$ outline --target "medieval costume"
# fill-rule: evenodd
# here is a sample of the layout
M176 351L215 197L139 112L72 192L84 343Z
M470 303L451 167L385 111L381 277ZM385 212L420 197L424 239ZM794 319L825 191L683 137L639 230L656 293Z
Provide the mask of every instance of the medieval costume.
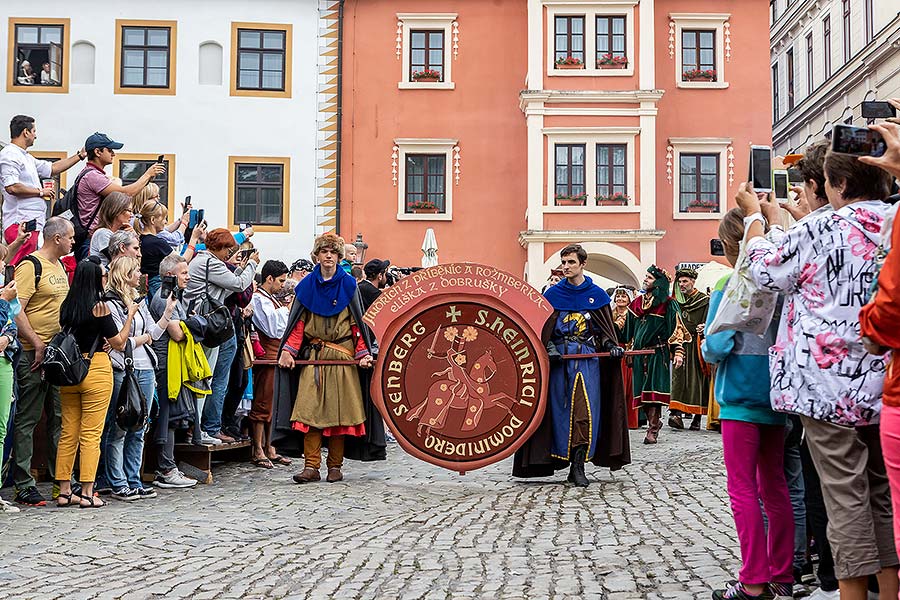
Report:
M669 425L679 429L684 428L681 416L674 411L694 415L690 429L699 431L701 415L707 413L710 384L710 367L702 358L700 347L701 338L697 330L699 325L705 324L709 305L709 296L694 288L685 298L680 291L675 295L680 311L681 321L691 338L684 341L684 363L682 367L672 371L672 381ZM676 272L675 280L685 276L696 281L698 273L693 269L681 269Z
M279 368L275 383L272 444L280 450L289 452L293 438L302 433L305 470L293 479L299 483L318 480L323 436L328 440L328 481L336 481L341 479L340 469L344 457L363 460L382 460L386 459L383 421L372 404L368 390L360 385L360 369L354 365L307 365L288 370ZM374 342L371 333L362 321L362 309L355 279L341 268L336 269L334 276L325 282L319 265L297 285L293 303L279 351L285 350L298 359L325 361L356 361L369 354Z
M632 291L623 287L613 289L611 296L614 303L612 313L618 341L627 347L628 341L625 337L625 326L627 321L628 307L620 307L617 302L617 298L621 295L627 298L629 305L635 296ZM639 407L633 403L633 372L631 360L626 358L621 363L627 405L628 429L639 429Z
M620 360L612 358L595 358L562 360L562 355L597 353L617 348L617 339L611 313L609 296L587 277L581 285L575 286L566 279L547 289L545 295L555 310L543 329L542 337L551 359L551 371L547 409L541 424L534 434L516 453L513 468L513 475L519 477L545 477L570 464L569 481L583 486L588 484L584 474L584 462L589 461L596 465L616 470L631 462L625 400Z
M647 270L655 279L652 287L630 304L625 329L625 339L629 340L633 350L653 349L655 353L648 355L634 355L632 363L634 404L642 406L648 419L648 431L643 443L656 444L661 425L661 411L663 406L668 406L670 399L670 353L684 357L683 342L692 339L679 321L678 311L675 300L669 296L669 278L666 272L653 265Z

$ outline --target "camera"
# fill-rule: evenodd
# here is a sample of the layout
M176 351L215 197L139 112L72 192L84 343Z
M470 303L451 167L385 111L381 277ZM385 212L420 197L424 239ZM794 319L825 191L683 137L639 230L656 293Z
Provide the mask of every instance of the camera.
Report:
M417 271L421 270L421 267L399 267L391 266L385 271L386 279L386 285L391 286L393 285L403 278Z
M725 251L723 243L720 239L710 239L710 254L713 256L725 256Z

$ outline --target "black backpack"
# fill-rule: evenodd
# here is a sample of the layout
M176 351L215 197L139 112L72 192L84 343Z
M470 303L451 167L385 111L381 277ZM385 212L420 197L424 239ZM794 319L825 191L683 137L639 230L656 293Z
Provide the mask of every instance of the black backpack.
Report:
M73 215L71 220L75 231L75 247L79 246L88 238L89 230L83 226L80 218L78 205L77 192L81 180L88 170L93 167L88 166L79 173L73 184L59 200L55 203L51 212L51 216L59 216L66 211L70 211ZM88 227L92 224L96 218L103 200L101 200L88 221Z
M73 332L69 329L65 329L54 335L47 345L42 366L42 378L50 384L58 386L72 386L81 383L86 377L90 367L90 363L99 343L100 335L96 338L87 358L84 357Z
M229 310L223 303L210 296L208 292L209 282L208 275L210 258L207 258L205 276L205 286L203 294L200 298L196 308L196 314L206 320L206 328L201 344L208 348L215 348L235 336L233 321Z

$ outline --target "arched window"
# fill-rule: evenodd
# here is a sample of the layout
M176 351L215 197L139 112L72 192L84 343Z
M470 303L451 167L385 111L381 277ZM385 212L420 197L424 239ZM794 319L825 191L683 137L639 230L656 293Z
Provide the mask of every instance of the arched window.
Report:
M223 50L222 46L218 43L213 41L208 41L201 44L199 48L199 84L204 85L222 85L222 72Z
M93 84L95 79L95 47L92 43L85 41L76 41L72 47L72 60L71 75L73 84Z

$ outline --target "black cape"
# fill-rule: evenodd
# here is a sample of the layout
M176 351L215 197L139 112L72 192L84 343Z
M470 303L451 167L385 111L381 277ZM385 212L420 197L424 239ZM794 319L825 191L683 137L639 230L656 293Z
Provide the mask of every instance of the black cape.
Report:
M631 462L625 392L620 360L600 357L600 397L601 403L600 433L595 454L591 462L597 466L617 470ZM553 475L555 471L566 467L569 462L551 457L552 431L552 412L546 409L542 423L532 436L515 454L512 474L516 477L545 477ZM590 311L591 317L590 322L598 328L593 332L598 348L602 348L607 339L618 344L616 332L609 305ZM554 311L542 330L542 342L549 342L560 311Z
M290 419L299 386L299 367L292 370L276 367L273 404L273 416L271 426L271 442L280 452L294 456L300 456L303 452L303 433L292 429ZM345 458L364 461L386 460L386 445L384 421L371 400L370 389L372 369L358 369L366 418L365 424L366 435L362 437L345 436ZM354 319L358 325L365 344L370 350L376 346L373 334L362 320L363 312L360 295L357 291L348 306ZM287 327L279 348L279 355L299 319L303 306L295 300L292 304Z

